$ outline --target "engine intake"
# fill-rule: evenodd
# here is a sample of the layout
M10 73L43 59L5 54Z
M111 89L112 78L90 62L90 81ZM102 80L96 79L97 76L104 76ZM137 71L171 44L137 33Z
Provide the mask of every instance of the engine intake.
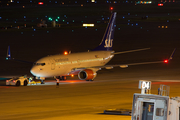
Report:
M93 80L96 76L97 73L90 69L86 69L81 71L78 73L78 76L81 81L82 80Z

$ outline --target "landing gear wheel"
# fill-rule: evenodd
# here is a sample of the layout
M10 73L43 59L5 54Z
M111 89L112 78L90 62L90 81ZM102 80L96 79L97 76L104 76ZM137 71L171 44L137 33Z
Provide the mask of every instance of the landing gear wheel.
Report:
M41 84L45 84L44 80L41 80Z
M64 82L66 80L66 76L62 76L61 78Z
M87 80L85 81L95 81L91 79Z

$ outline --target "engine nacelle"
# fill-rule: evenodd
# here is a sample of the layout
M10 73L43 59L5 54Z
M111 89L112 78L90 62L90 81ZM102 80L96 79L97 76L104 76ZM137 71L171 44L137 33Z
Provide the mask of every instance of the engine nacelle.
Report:
M97 73L90 69L86 69L81 71L78 73L78 76L81 81L82 80L92 80L96 77Z

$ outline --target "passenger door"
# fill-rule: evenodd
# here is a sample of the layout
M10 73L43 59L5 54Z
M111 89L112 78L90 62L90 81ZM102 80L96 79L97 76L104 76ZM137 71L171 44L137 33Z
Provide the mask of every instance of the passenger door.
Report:
M150 102L143 102L143 106L142 115L142 120L153 120L154 110L154 103Z
M55 63L54 59L50 59L51 66L51 70L55 70Z

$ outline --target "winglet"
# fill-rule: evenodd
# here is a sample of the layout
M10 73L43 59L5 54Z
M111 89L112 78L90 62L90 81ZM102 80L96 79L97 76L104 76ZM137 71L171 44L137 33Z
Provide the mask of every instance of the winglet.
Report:
M169 61L170 59L171 61L175 52L176 48L175 47L168 60Z
M7 53L6 60L10 60L11 58L10 46L8 46Z

